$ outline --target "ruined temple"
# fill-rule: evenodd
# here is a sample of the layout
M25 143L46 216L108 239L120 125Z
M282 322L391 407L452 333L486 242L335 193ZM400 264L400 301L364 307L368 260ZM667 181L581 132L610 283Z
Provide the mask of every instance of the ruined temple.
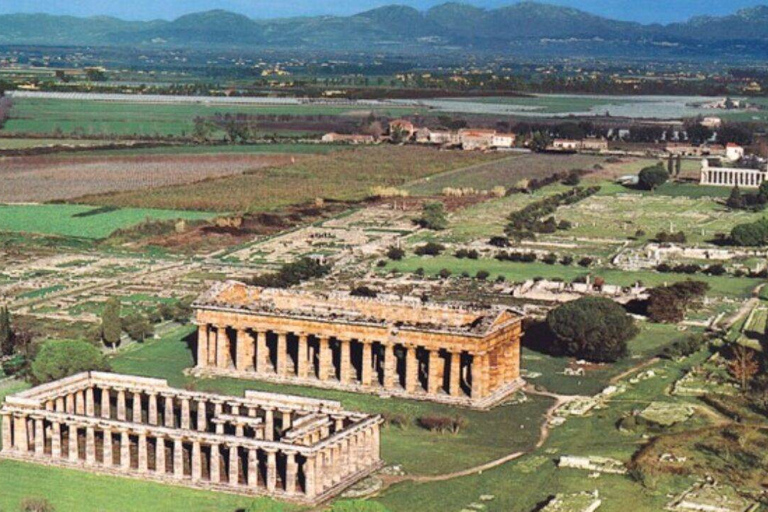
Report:
M345 411L338 402L249 391L242 397L226 396L171 388L162 380L95 372L80 374L9 396L0 412L2 419L2 447L0 457L88 471L232 493L271 497L304 504L315 504L327 500L380 467L379 438L380 417Z
M198 327L196 375L215 375L254 379L436 401L481 409L492 406L520 387L520 342L522 317L504 307L473 307L465 304L447 305L429 305L414 297L362 298L339 292L322 293L249 287L241 282L218 283L194 303Z

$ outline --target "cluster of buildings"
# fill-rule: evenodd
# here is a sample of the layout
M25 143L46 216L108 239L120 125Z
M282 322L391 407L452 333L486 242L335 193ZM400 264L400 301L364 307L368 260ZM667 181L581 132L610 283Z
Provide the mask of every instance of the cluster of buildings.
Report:
M241 396L229 396L172 388L163 380L89 371L8 396L2 409L2 458L217 491L275 498L307 505L321 504L380 468L380 416L346 411L339 402L251 391ZM215 285L194 304L198 329L194 375L237 377L439 402L486 410L520 388L520 345L522 317L504 307L473 307L466 305L426 305L416 298L363 298L337 292L322 293L258 288L232 281Z
M581 140L565 139L555 139L547 150L553 151L562 152L606 152L609 150L608 140L597 138L586 138Z
M750 165L743 165L746 154L744 148L735 144L728 144L722 157L718 159L703 158L700 176L700 185L748 188L759 188L768 178L768 162L757 159Z
M372 135L327 133L321 140L326 143L373 144L387 140L392 141L407 142L468 150L512 149L515 145L516 135L512 133L503 133L489 129L461 129L456 131L444 130L431 130L425 127L419 128L409 121L402 119L389 122L389 135L378 139Z

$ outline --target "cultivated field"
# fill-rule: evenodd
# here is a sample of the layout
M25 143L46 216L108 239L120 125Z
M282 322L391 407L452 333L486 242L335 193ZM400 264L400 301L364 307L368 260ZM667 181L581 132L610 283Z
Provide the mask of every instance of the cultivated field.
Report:
M0 138L0 151L5 150L19 150L44 147L57 146L68 146L81 147L86 146L91 147L109 144L109 141L94 140L62 139L21 138Z
M101 208L82 205L52 204L0 204L0 231L39 234L94 239L106 238L116 230L130 227L149 219L154 220L165 220L180 219L193 220L211 218L211 213L140 209L121 209Z
M598 164L605 164L605 158L580 155L518 154L504 157L491 163L448 173L422 180L408 188L414 195L425 195L440 194L445 187L462 188L473 188L481 190L489 190L496 186L504 186L512 189L520 180L546 177L558 172L566 172L573 169L591 169Z
M493 154L446 152L425 148L382 146L364 148L308 157L290 166L257 169L242 175L187 185L156 188L150 191L130 192L80 198L77 202L124 207L159 208L189 210L232 211L264 211L321 198L336 200L359 200L366 197L371 187L380 185L400 187L414 180L428 176L497 160L500 156Z
M284 106L216 106L181 104L129 103L27 98L14 99L12 114L4 129L7 133L51 134L55 133L91 135L150 136L175 136L192 135L195 117L207 117L216 114L275 114L312 115L316 114L355 115L361 107L317 106L288 105ZM387 107L375 110L377 113L398 116L414 112L413 108Z
M40 202L71 199L86 195L160 187L170 185L192 183L206 179L240 174L246 171L282 165L290 162L293 157L284 155L236 155L172 155L111 157L107 156L34 157L12 158L6 159L0 167L0 202Z

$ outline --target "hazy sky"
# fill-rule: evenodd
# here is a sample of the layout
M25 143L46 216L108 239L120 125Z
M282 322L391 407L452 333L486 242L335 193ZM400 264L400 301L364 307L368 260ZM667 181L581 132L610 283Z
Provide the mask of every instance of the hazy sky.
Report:
M42 12L82 16L91 15L109 15L129 19L149 19L160 18L171 19L186 13L215 9L225 9L242 13L254 18L328 14L353 14L370 8L393 3L407 4L423 10L446 0L232 0L0 0L0 14L20 12ZM644 22L668 22L685 20L694 15L709 14L719 15L731 13L740 8L768 3L768 0L548 0L548 2L575 7L612 18ZM467 0L467 2L483 7L493 7L515 3L515 0Z

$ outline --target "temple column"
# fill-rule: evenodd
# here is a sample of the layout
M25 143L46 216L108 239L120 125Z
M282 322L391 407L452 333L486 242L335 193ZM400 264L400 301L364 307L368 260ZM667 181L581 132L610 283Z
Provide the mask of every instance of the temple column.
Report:
M120 452L120 465L123 470L130 470L130 440L128 432L129 431L123 430L121 431Z
M164 423L165 427L170 428L175 428L174 408L173 395L165 395L164 412Z
M450 387L449 392L452 397L462 397L462 392L460 384L461 380L461 352L451 352L450 375Z
M267 456L267 473L266 477L267 483L267 488L269 492L274 492L276 488L277 473L276 452L275 450L266 450Z
M474 399L480 398L485 395L487 374L487 369L488 357L486 353L482 355L474 355L471 369L472 375L471 398Z
M117 419L120 421L126 421L126 399L125 390L119 389L117 392Z
M249 345L252 341L247 333L244 329L238 329L236 333L236 357L235 366L238 371L244 372L248 370L251 365L248 355L249 353Z
M68 460L71 462L76 462L79 460L78 431L79 429L77 425L70 424L68 427L69 434L68 449Z
M287 368L288 357L287 348L287 334L283 332L277 333L276 356L276 371L279 376L286 376L288 371Z
M265 408L265 434L266 440L270 441L274 440L274 408Z
M317 473L316 471L317 455L308 455L304 464L305 486L305 493L309 498L313 498L316 494L316 483Z
M133 413L132 415L134 423L142 423L143 416L142 411L142 406L141 391L133 391Z
M183 478L183 446L181 438L174 438L173 457L173 477L179 479Z
M85 402L86 410L85 412L87 416L91 417L95 416L95 409L94 388L92 387L88 387L85 392Z
M191 424L190 403L190 399L186 397L181 397L181 428L185 430L189 430Z
M55 411L58 412L66 412L66 408L65 401L63 397L57 397L55 401Z
M248 451L248 460L247 483L248 487L255 488L258 486L258 463L257 450L251 447Z
M66 413L70 414L74 414L75 412L75 399L73 394L70 393L65 396L65 409Z
M75 413L81 416L85 414L85 395L83 390L78 390L75 394Z
M280 410L282 416L281 417L282 422L281 425L282 430L284 431L292 427L292 412L290 409Z
M230 445L229 450L229 484L236 487L239 483L239 456L238 449L237 445Z
M201 445L198 440L194 440L192 445L191 464L191 478L194 483L202 479L202 458Z
M35 454L38 456L43 456L45 448L45 435L44 422L43 418L36 418L34 421L35 427L34 444Z
M413 393L416 391L418 383L418 361L416 355L417 347L413 346L414 347L406 347L406 369L405 367L406 375L405 388L408 393Z
M88 426L86 429L86 450L85 455L87 465L95 465L96 461L95 431L94 426Z
M217 327L216 340L216 366L220 369L229 369L231 356L230 357L229 346L230 342L227 333L227 328L223 326L221 327Z
M208 364L208 325L208 324L198 325L197 353L197 366L204 369Z
M110 388L106 387L102 387L101 392L101 417L105 419L111 419L111 409Z
M29 450L28 441L28 437L26 417L21 415L14 415L14 419L13 423L14 427L14 446L16 450L25 453Z
M298 337L298 350L297 373L299 378L307 378L308 374L308 347L309 339L306 334L300 334Z
M319 339L319 378L322 382L330 378L332 370L332 357L329 340L328 336L321 336Z
M108 426L103 433L102 465L109 467L113 466L113 449L112 442L113 444L112 431Z
M139 434L138 441L138 471L141 473L148 473L148 447L147 434L143 432Z
M13 437L13 422L11 413L7 412L0 413L2 417L2 452L7 452L12 449Z
M427 390L429 394L438 394L439 391L442 385L442 381L440 378L439 366L441 362L437 348L429 351L428 374Z
M220 446L218 443L210 444L210 479L212 483L220 483L221 478L220 477Z
M53 422L52 425L51 435L52 437L52 448L51 455L53 459L61 459L62 455L61 446L61 424L58 422ZM5 444L5 438L4 441Z
M362 356L361 379L362 386L370 386L372 383L372 372L373 368L372 357L372 343L364 340L362 342Z
M344 339L339 339L340 353L339 381L342 383L348 383L352 380L351 371L352 369L350 357L351 344L350 340Z
M207 404L206 400L199 400L197 406L197 424L196 426L198 431L207 431Z
M385 389L391 389L395 387L396 383L396 377L397 369L394 344L390 345L383 345L384 355L384 368L383 385Z
M372 428L371 439L371 463L377 463L381 460L380 451L380 427L381 426L377 425Z
M267 373L269 370L269 351L266 338L266 331L260 331L256 333L256 360L257 366L256 371L259 373Z
M161 436L156 438L155 463L155 472L159 474L166 474L166 449L165 438Z
M293 452L286 452L286 472L285 491L287 494L292 495L296 493L296 483L298 468L296 460L296 454Z
M159 422L158 414L158 410L157 393L152 392L148 394L148 423L151 425L157 426Z

